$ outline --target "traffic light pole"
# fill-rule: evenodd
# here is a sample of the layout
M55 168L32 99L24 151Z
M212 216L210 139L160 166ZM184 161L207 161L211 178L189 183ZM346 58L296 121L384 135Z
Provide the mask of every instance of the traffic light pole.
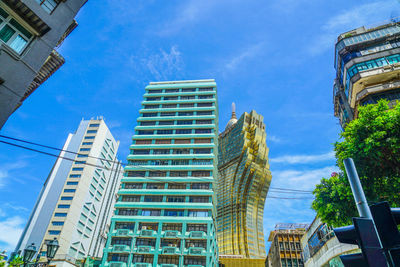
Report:
M366 199L365 196L363 189L360 182L359 177L357 172L352 158L348 158L343 160L345 167L346 171L353 194L355 201L360 217L371 219L373 220L373 218Z

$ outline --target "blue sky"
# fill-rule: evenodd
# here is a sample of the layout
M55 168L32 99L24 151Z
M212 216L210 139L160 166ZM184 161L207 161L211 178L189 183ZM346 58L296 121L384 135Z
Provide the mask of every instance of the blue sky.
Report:
M231 102L236 102L238 115L253 109L264 116L266 126L273 186L311 190L321 177L328 176L336 170L332 147L340 131L337 120L333 115L332 95L334 42L338 34L363 25L374 26L400 15L399 4L396 0L359 1L351 0L323 1L319 0L271 0L267 1L209 0L166 1L138 0L89 0L76 18L80 26L65 40L59 51L66 59L66 64L24 102L22 106L12 115L0 133L62 148L68 133L74 131L82 119L103 115L114 136L121 141L120 158L125 161L145 86L151 81L214 78L218 85L218 95L221 130L229 119ZM38 194L54 162L54 158L0 144L0 249L13 249L35 202ZM310 200L284 200L271 198L266 201L264 221L265 235L279 222L311 222L315 214L310 208Z

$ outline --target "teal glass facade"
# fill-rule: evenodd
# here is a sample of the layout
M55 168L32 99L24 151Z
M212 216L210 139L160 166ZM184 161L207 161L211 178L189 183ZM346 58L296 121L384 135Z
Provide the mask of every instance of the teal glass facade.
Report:
M130 152L118 196L108 238L103 257L102 266L119 267L133 266L137 267L218 266L218 251L216 241L214 195L214 181L217 175L218 115L216 84L214 80L199 80L197 81L186 81L151 83L147 86Z

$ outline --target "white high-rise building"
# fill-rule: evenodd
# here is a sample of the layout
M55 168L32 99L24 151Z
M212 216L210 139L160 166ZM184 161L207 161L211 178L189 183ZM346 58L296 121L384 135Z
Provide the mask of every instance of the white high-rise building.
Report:
M75 134L70 134L43 187L15 251L22 250L33 242L44 257L46 253L46 242L57 238L60 247L52 263L61 266L67 265L88 256L95 257L101 257L106 240L115 200L115 193L118 189L122 173L121 165L116 158L119 142L115 140L102 118L98 119L82 120Z

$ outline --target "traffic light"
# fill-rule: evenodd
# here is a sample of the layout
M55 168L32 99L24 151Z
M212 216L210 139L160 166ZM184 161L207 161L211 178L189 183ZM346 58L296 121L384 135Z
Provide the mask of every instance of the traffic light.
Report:
M390 208L388 202L382 202L377 204L371 205L370 208L382 246L385 252L388 260L391 264L390 266L400 266L400 234L396 225L400 224L400 208Z
M337 228L333 229L334 232L340 243L344 243L358 245L363 253L350 254L346 255L341 255L340 257L345 267L388 267L387 262L382 249L372 220L365 218L353 218L354 225Z

